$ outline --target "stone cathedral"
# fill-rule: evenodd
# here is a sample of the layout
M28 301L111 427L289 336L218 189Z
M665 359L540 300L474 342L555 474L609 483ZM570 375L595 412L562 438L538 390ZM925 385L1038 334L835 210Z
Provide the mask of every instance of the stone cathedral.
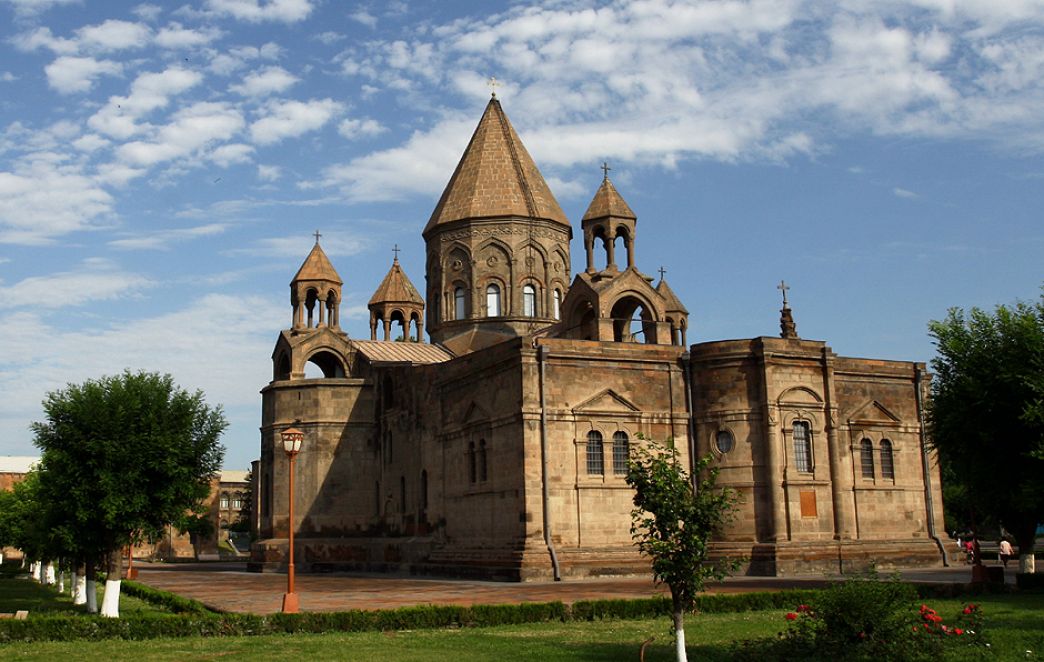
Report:
M424 229L426 269L423 296L395 259L370 301L370 340L350 338L339 326L342 279L317 240L289 285L292 316L274 346L272 380L262 391L261 452L257 475L259 538L252 551L253 570L274 570L286 565L288 525L295 529L295 563L304 571L362 570L524 580L649 572L629 537L632 492L624 480L629 450L646 439L673 440L685 459L712 454L721 484L740 493L737 516L714 544L715 553L744 558L747 573L765 575L941 563L943 548L934 530L942 512L938 467L925 449L923 410L927 381L924 364L839 357L822 341L801 339L784 293L780 335L687 344L688 311L664 279L647 276L636 261L638 218L606 174L579 224L585 250L575 271L569 244L574 230L494 95ZM288 464L279 433L292 425L306 432L295 470L295 522L288 522Z

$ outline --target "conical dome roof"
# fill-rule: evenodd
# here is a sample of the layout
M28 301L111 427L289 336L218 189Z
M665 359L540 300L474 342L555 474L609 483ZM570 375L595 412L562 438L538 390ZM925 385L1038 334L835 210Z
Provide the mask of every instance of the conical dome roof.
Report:
M568 226L569 222L538 169L513 128L497 99L493 98L489 103L470 141L424 231L425 235L439 225L462 219L510 216L548 219Z
M424 300L402 270L397 257L396 257L391 268L369 301L370 306L384 303L411 303L423 306Z
M688 315L687 310L667 283L666 280L661 277L660 283L657 285L656 290L663 298L665 303L665 310L669 312L680 312Z
M337 272L317 241L292 280L291 284L298 281L328 281L343 284Z
M636 220L636 215L615 188L609 178L605 176L601 185L595 194L588 208L583 217L583 221L609 217L626 218Z

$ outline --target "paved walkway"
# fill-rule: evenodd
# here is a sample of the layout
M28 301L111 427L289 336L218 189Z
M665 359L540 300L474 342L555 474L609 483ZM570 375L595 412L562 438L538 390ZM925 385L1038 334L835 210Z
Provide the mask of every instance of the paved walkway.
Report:
M352 609L381 609L424 604L461 605L559 601L566 603L589 599L644 598L668 593L665 587L656 587L650 578L613 578L519 583L419 578L371 574L332 573L328 574L297 574L296 587L302 611L340 611ZM271 613L279 611L286 584L286 574L247 572L241 563L150 564L138 562L139 582L200 601L211 607L228 612ZM727 593L821 587L839 577L821 575L795 578L735 577L710 585L709 593ZM971 580L970 566L900 571L908 581L965 583Z

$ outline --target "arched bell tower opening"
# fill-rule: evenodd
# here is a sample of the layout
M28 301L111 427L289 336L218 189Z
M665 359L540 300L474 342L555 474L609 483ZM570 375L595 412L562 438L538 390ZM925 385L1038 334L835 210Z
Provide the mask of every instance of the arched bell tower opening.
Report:
M396 245L393 250L395 255L391 268L369 301L371 340L421 342L423 337L424 300L403 271L398 260L399 249Z

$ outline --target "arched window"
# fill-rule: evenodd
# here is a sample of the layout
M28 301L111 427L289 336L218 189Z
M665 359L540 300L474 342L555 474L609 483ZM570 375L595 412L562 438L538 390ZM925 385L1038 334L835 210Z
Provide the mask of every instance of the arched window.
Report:
M587 434L586 457L587 473L590 475L600 475L604 474L603 438L600 432L593 430Z
M811 432L809 423L805 421L795 421L793 425L793 439L795 463L795 467L797 471L805 473L811 473L813 469L812 446Z
M628 470L629 448L629 439L627 433L623 431L616 431L613 436L613 466L614 474L619 475L626 475Z
M465 291L463 287L456 287L454 290L454 320L460 320L465 319L466 315L465 302Z
M536 290L534 286L530 284L528 284L523 287L523 315L527 317L536 317Z
M495 284L489 284L486 290L487 316L490 317L497 317L501 316L501 294L500 287Z
M561 291L556 288L553 292L553 318L556 320L560 320L561 316L561 297L562 299Z
M469 483L476 483L476 463L475 442L469 442L467 454L468 470Z
M881 474L882 478L893 480L895 479L893 450L892 443L887 439L883 439L880 444L880 452Z
M861 474L864 479L874 479L874 459L873 446L871 440L864 438L860 444L860 454Z
M479 443L478 450L478 479L480 482L484 482L488 479L487 462L487 447L486 442L483 438Z

